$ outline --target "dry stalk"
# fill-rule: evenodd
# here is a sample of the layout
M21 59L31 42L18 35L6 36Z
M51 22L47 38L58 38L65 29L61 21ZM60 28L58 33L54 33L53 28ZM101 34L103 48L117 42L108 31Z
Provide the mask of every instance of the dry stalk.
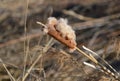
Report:
M91 28L98 27L100 27L106 24L111 23L110 20L112 20L120 17L120 13L116 13L118 14L114 14L109 16L102 17L97 19L95 19L88 21L84 22L80 23L82 22L78 23L80 22L73 24L75 30L79 30ZM119 32L118 31L118 33L119 33Z
M3 47L11 45L16 44L20 42L24 42L22 41L26 40L26 36L21 36L20 38L11 40L2 44L0 44L0 48L4 48ZM42 36L42 34L38 32L38 33L27 35L27 39L32 39L37 38L41 36Z
M42 58L41 58L45 52L49 51L48 50L51 46L52 44L53 46L53 39L52 37L48 43L47 43L43 49L42 53L40 53L36 60L35 60L31 66L27 71L22 80L25 81L25 80L30 73L33 68L35 65L38 61L39 61L40 57L42 62ZM43 72L45 80L46 79L46 75L44 69L42 68L41 69ZM42 63L41 62L41 67L42 67Z
M27 59L28 59L27 56L28 58L29 46L29 39L27 39L28 35L27 34L27 16L29 3L29 0L26 0L25 6L25 10L24 21L24 31L25 35L24 33L25 38L24 43L24 56L25 54L24 59L24 63L23 76L22 81L24 81L24 77L26 69Z
M7 72L10 77L10 79L13 81L17 81L15 79L7 68L3 61L2 60L1 58L0 60L0 64L1 62L3 66Z
M87 17L86 17L82 15L78 14L71 10L63 10L63 13L74 17L80 20L83 20L88 21L89 20L93 20L95 18Z

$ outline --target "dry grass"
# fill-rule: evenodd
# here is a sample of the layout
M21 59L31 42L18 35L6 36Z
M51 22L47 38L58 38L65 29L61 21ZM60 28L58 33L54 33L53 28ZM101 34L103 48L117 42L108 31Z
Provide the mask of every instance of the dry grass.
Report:
M98 55L99 53L103 55L105 43L109 41L108 38L104 39L104 35L105 36L109 38L112 36L116 36L115 37L119 36L119 24L117 24L116 28L112 28L112 24L113 26L115 22L106 24L106 26L102 25L104 27L100 27L99 31L98 28L84 29L78 30L76 28L77 34L76 32L78 46L76 49L80 51L80 55L76 50L74 53L69 53L66 49L66 47L49 36L47 35L41 34L39 35L40 30L36 30L37 34L33 33L29 35L29 26L31 25L27 25L30 14L41 12L43 7L39 9L34 5L34 1L30 0L26 0L26 2L23 1L15 1L8 3L10 2L4 2L5 5L0 5L3 8L12 11L16 10L20 6L22 5L24 10L23 9L24 16L19 13L18 13L13 17L22 17L22 24L21 21L22 27L24 22L24 37L20 37L20 41L18 38L16 41L16 39L6 43L0 44L0 73L0 81L52 81L108 81L112 80L113 81L117 81L111 76L107 73L99 71L88 66L83 65L84 60L85 61L89 63L94 65L95 62L98 67L100 62L101 64L101 61L99 62L94 55L90 54L86 54L88 53L81 50L86 50L80 47L83 45L88 45L90 49L97 50ZM118 39L111 42L110 43L106 49L105 59L110 63L117 59L119 62L120 52L120 46L119 37ZM96 18L85 16L83 16L78 13L73 14L75 15L70 16L68 16L72 14L66 13L68 14L64 13L63 12L64 9L60 11L69 19L73 19L72 18L76 20L79 19L75 16L80 16L79 20L82 20L81 17L82 16L85 21L91 20L91 21L95 19ZM89 3L86 3L81 0L80 3L84 5L84 6L89 4L90 5L95 4L100 2L95 0L89 1L87 0L85 1ZM64 39L61 38L56 40L60 41L63 40L62 43L67 45L67 46L71 47L69 42L64 43ZM116 54L116 55L115 59L114 57L110 60L106 59L111 55L115 56L112 54ZM2 18L0 18L0 21L7 18L8 14L4 14ZM50 1L49 1L42 5L46 6L46 4L53 4L55 7L56 5ZM39 4L43 3L45 1L40 0L36 1L38 5ZM67 6L66 4L72 3L67 0L66 1L66 2L63 7ZM37 8L35 10L31 12L31 11L32 7ZM9 8L10 5L14 5L12 9L12 7ZM51 35L55 35L53 31ZM75 3L79 0L75 0L74 3ZM38 29L39 28L38 24L33 26L38 26ZM104 0L102 0L100 3L104 2ZM81 54L85 55L86 57L82 56ZM90 62L91 59L94 63ZM77 23L82 23L79 21L79 22L77 21ZM92 25L95 26L94 22ZM53 38L60 37L58 36L57 36ZM24 2L24 6L23 7L23 2ZM1 39L3 37L1 36L0 36ZM16 6L15 4L17 4L17 8ZM31 6L33 7L29 6L29 5L33 5ZM23 19L24 17L24 21L23 23ZM101 70L105 70L104 68ZM116 19L115 17L113 20ZM74 20L73 21L72 23L74 23ZM87 25L88 27L89 28L89 25ZM36 21L32 21L35 22L34 25ZM30 7L31 9L28 8ZM61 9L63 8L62 6ZM82 41L84 40L85 42ZM113 49L115 50L110 50Z

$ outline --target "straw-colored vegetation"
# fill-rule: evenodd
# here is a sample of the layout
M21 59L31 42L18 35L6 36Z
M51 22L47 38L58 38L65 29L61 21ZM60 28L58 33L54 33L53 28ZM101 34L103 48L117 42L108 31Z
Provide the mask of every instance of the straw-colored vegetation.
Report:
M119 21L120 15L120 9L119 0L63 0L65 1L57 0L10 0L8 1L4 0L0 0L0 16L1 14L0 21L0 81L119 81L120 79L120 26ZM54 25L47 22L50 16L55 17L57 22L54 22ZM55 31L51 30L51 27L55 27ZM67 49L72 49L72 52L71 52ZM43 31L47 31L46 33Z

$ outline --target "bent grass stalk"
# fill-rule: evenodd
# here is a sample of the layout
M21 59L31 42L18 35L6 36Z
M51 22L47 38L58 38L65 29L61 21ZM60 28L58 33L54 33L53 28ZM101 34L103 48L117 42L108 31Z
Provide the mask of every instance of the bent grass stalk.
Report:
M10 77L12 81L17 81L15 79L7 68L5 64L4 63L0 57L0 64L1 62L3 66Z

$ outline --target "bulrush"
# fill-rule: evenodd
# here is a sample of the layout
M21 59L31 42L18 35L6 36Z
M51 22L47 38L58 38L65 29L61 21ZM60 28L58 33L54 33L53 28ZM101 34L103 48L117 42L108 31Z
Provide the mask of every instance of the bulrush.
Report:
M68 22L67 19L61 18L58 20L54 17L49 17L45 26L44 24L40 22L36 22L39 24L43 26L44 26L44 32L45 32L60 42L68 47L69 47L71 53L72 52L75 50L76 50L81 54L82 54L91 60L95 65L94 67L98 68L97 67L99 66L100 68L98 69L102 72L103 72L108 75L111 76L120 81L120 74L110 65L96 53L89 49L84 46L82 47L85 51L89 52L87 53L85 52L80 49L75 45L77 45L76 41L76 37L75 32L69 24L68 26ZM107 65L107 67L105 66L97 60L94 56L98 56L96 57L100 59L99 60ZM90 66L92 65L88 64L86 64ZM111 69L106 68L108 67Z
M63 42L61 43L65 42L69 48L69 51L72 52L76 49L76 45L77 45L76 41L76 37L75 32L69 24L68 26L68 20L63 18L61 18L58 20L54 17L49 17L47 21L46 25L43 30L44 32L50 34L51 35L52 33L52 37L54 34L54 38L55 38L61 42Z
M68 20L63 18L60 18L58 21L58 23L56 27L56 30L60 32L62 37L66 39L70 40L70 42L76 44L74 45L78 45L76 43L76 37L75 32L69 24L68 26ZM74 48L72 48L72 50L70 47L70 52L72 52L76 49Z

